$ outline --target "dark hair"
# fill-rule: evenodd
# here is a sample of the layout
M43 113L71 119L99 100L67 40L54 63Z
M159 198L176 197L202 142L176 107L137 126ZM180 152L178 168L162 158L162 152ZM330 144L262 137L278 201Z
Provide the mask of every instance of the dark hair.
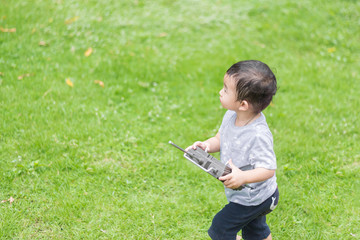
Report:
M246 61L241 61L231 66L227 71L227 75L235 80L237 96L237 101L247 100L253 107L255 112L258 113L267 107L270 103L277 90L277 86L276 77L268 66L264 63L260 61L254 60L248 60Z

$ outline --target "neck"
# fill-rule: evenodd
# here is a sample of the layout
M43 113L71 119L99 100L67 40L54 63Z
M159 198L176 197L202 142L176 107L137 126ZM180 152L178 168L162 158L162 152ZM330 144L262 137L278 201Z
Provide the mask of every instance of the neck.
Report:
M237 112L237 117L235 123L236 126L240 127L248 125L261 116L261 113L243 112Z

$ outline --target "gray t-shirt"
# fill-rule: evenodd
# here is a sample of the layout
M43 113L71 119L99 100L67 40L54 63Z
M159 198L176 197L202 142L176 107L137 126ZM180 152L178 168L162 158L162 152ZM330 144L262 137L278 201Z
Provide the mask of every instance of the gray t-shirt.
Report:
M276 157L273 148L273 137L267 124L265 116L261 112L261 116L248 125L240 127L235 126L236 112L228 110L225 114L219 131L220 133L220 153L221 161L224 163L231 159L235 166L240 168L249 165L253 168L264 168L274 170L277 168L276 161ZM273 177L262 182L249 184L253 189L248 188L246 187L239 191L230 189L225 187L225 193L228 201L248 206L255 206L260 204L272 195L275 191L277 187L276 178L276 174Z

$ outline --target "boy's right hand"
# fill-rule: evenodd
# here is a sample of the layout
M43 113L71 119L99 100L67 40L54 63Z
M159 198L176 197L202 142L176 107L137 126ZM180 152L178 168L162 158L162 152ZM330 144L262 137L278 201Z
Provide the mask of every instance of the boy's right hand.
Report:
M186 152L187 151L191 148L196 149L198 147L199 147L205 151L206 152L208 152L210 149L210 144L205 142L197 141L193 144L193 145L186 148Z

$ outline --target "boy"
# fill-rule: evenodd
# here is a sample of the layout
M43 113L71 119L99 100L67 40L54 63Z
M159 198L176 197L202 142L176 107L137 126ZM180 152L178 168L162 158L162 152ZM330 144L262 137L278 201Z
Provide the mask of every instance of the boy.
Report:
M220 152L221 161L229 164L232 169L232 173L218 179L224 182L226 196L229 203L219 212L215 215L208 233L213 240L228 240L242 239L237 234L241 229L243 240L252 239L256 240L265 239L272 239L265 215L273 210L277 204L279 195L277 188L275 171L276 167L276 158L273 149L273 138L262 112L270 103L277 90L277 85L275 76L267 65L259 61L250 60L238 62L229 68L224 77L224 86L220 93L220 101L223 107L228 110L225 114L220 128L217 135L203 142L197 141L190 147L199 147L208 152ZM251 165L252 169L244 172L238 168ZM234 189L246 184L248 186L239 191Z

